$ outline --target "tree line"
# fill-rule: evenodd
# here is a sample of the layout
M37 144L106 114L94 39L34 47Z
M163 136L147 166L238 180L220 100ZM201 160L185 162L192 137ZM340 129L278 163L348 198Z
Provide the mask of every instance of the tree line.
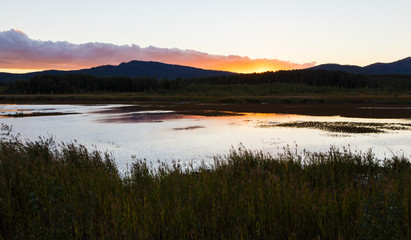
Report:
M26 81L21 80L8 84L8 92L12 93L33 94L72 94L83 93L106 92L142 92L159 88L160 82L155 78L141 78L119 77L100 77L82 74L68 74L60 76L52 75L37 75Z
M219 86L242 87L248 85L260 85L262 89L268 84L283 84L292 86L299 85L313 87L329 87L334 89L347 90L360 89L378 91L400 91L402 92L411 90L411 75L367 75L355 74L339 71L315 70L293 70L289 71L285 71L245 74L240 74L210 77L185 79L177 78L172 80L147 77L140 77L136 78L126 77L100 77L82 74L69 74L61 76L49 75L37 75L26 81L17 81L9 83L6 87L6 93L27 94L68 94L89 93L112 92L186 92L201 86Z

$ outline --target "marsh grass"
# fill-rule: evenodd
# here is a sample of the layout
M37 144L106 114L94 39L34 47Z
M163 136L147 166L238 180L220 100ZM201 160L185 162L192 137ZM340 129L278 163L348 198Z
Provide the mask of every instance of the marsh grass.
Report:
M4 115L2 116L14 118L30 117L47 116L57 116L68 115L79 114L77 113L73 113L55 112L34 112L28 113L20 112L16 112L16 113Z
M196 125L194 126L185 127L179 128L174 128L172 129L178 131L185 130L193 130L202 128L206 128L203 126Z
M127 173L120 176L113 159L110 155L92 151L77 143L57 144L50 139L40 139L36 142L24 142L5 134L0 143L0 239L308 239L410 239L411 165L407 158L398 157L378 161L371 152L359 153L331 148L328 152L316 153L295 153L288 149L277 156L251 151L241 147L234 149L226 156L215 158L215 163L209 167L204 164L199 167L183 166L176 161L171 165L161 163L156 169L144 161L136 159Z
M263 124L259 127L280 127L303 128L307 128L318 129L330 132L347 133L384 133L388 131L407 131L411 130L411 124L397 123L377 123L355 122L328 122L310 121L305 122L290 122L274 124Z

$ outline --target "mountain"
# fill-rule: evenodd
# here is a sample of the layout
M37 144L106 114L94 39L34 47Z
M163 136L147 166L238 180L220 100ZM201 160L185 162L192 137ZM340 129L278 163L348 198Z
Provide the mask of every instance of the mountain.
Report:
M105 65L86 69L67 71L51 70L21 74L5 73L0 73L0 82L7 82L19 80L26 80L36 75L45 74L54 75L77 74L84 74L102 77L113 77L117 76L136 77L156 77L159 79L163 79L190 78L205 77L227 75L235 74L235 73L223 71L208 70L186 66L167 64L158 62L144 61L131 61L126 63L122 63L119 65Z
M411 57L409 57L395 62L389 63L376 63L363 67L349 65L329 64L325 64L309 68L315 70L321 69L319 70L342 71L351 73L362 74L376 74L374 75L383 74L411 74Z

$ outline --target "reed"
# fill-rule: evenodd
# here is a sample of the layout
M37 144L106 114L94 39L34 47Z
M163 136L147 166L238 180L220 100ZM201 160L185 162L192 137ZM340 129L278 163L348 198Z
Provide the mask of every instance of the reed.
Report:
M229 155L215 158L215 163L209 166L204 164L198 167L185 166L178 162L169 165L161 163L155 168L143 160L133 159L133 164L127 173L120 174L112 157L108 154L92 151L77 143L57 144L51 139L42 139L32 142L22 142L16 138L4 137L0 143L0 239L248 239L411 239L411 185L411 165L408 159L401 157L379 160L370 152L364 153L352 152L348 149L330 148L328 152L312 153L308 152L296 153L286 148L282 154L274 156L258 151L251 151L244 148L232 149Z

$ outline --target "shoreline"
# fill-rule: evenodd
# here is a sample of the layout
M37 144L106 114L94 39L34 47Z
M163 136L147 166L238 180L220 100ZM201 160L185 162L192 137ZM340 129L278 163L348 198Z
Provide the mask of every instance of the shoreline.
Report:
M213 98L209 97L208 99L193 97L148 95L124 94L88 94L86 95L0 95L0 104L94 104L129 104L134 105L129 107L133 110L145 110L155 108L159 110L172 110L184 114L200 114L205 111L222 111L242 113L271 113L294 114L314 116L328 116L333 115L345 117L372 118L411 118L411 101L411 96L399 96L396 98L409 100L402 103L378 103L377 98L371 98L368 96L346 96L352 100L356 97L361 101L344 101L348 99L340 98L340 102L328 100L324 101L314 100L314 96L318 97L321 95L311 95L311 101L306 100L302 101L302 96L298 96L294 98L287 96L294 101L278 101L286 96L280 96L272 101L262 101L266 100L263 96L257 101L246 101L242 102L234 101L225 101L221 98ZM379 96L380 98L384 97L388 98L388 96ZM374 99L374 101L366 101L366 100Z
M264 95L260 96L252 95L238 95L234 96L228 95L221 95L213 96L188 94L184 95L178 94L137 93L98 93L96 94L0 94L0 104L9 103L29 103L44 104L48 103L65 104L95 104L118 103L151 102L176 102L180 101L185 102L208 103L237 104L310 104L316 103L321 104L327 103L330 104L366 104L411 105L411 94L330 94L317 94L313 93L305 94L294 94Z

